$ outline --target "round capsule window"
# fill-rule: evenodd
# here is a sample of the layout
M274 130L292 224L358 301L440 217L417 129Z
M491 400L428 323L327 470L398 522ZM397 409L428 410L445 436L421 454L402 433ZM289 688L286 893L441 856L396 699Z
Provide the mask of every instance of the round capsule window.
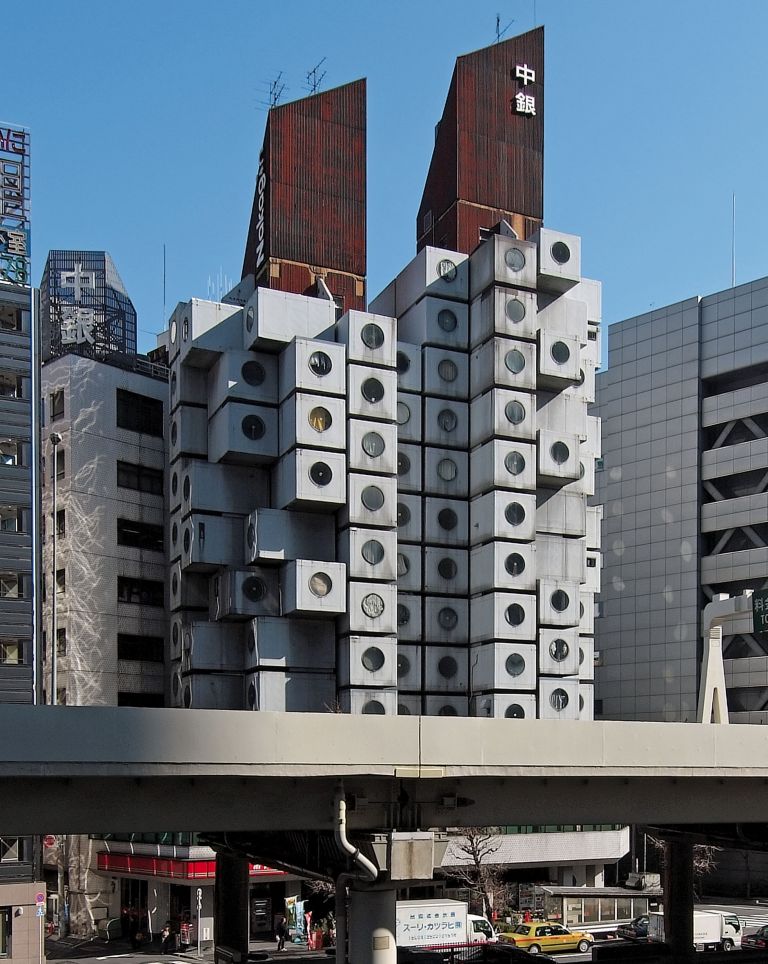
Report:
M455 629L458 623L458 614L452 607L442 607L438 613L438 622L441 627L447 631L451 631Z
M583 711L585 704L584 698L580 693L579 698L579 712Z
M505 415L507 419L511 424L516 425L520 424L525 419L526 413L525 408L521 402L517 400L512 400L507 403L505 407Z
M177 493L178 489L178 474L174 471L172 475L171 482L171 490L174 497Z
M191 492L191 484L189 476L185 476L182 487L183 497L185 500L189 500Z
M551 456L554 462L559 465L563 464L568 460L570 453L568 446L563 441L557 441L551 446L550 451Z
M317 406L312 408L308 415L308 420L310 427L320 434L326 431L332 426L332 417L330 412L325 408L321 406Z
M525 712L523 707L520 704L514 703L509 705L505 711L505 718L520 719L525 718Z
M171 394L174 398L176 393L177 387L177 375L174 371L171 376L170 384Z
M441 410L438 414L437 419L438 426L443 432L450 433L456 429L458 422L458 415L451 409L446 408Z
M519 502L512 502L507 505L505 509L505 518L508 523L513 526L521 525L525 518L525 509Z
M247 331L251 332L254 326L255 320L255 311L252 305L247 308L245 322Z
M372 619L378 618L383 614L385 607L384 599L377 593L370 593L363 597L361 604L361 608L365 616Z
M551 245L551 254L555 262L561 265L565 264L571 259L571 253L570 249L566 243L562 241L557 241Z
M507 300L505 307L505 312L509 321L515 324L522 322L526 314L526 308L524 303L518 298L511 298Z
M311 592L318 598L322 598L326 596L331 592L333 584L329 575L324 572L315 572L309 577L308 585Z
M411 710L405 704L399 703L397 709L398 715L411 715Z
M446 704L441 707L438 712L438 715L446 717L447 716L454 717L458 716L458 712L454 706L449 704Z
M438 513L437 520L440 527L446 531L451 531L456 528L458 521L458 517L455 511L449 508L443 508Z
M361 339L363 343L368 349L373 350L380 348L383 344L385 339L384 331L379 325L372 323L367 323L361 330Z
M364 668L371 672L375 672L381 669L385 661L385 657L383 651L377 647L373 646L368 648L362 653L361 662Z
M328 374L331 370L333 366L330 356L322 350L318 350L311 353L308 360L308 367L313 374L318 377L322 377Z
M410 369L411 365L411 361L407 354L399 350L396 353L396 366L398 374L406 374Z
M177 623L174 623L172 631L172 641L174 646L178 646L179 632L179 627Z
M247 643L248 651L252 652L255 650L256 640L255 635L252 629L248 631Z
M398 577L404 577L410 570L410 562L407 556L403 553L397 553L397 573Z
M384 396L384 385L376 378L371 377L366 379L362 384L361 389L361 393L363 397L368 403L373 404L380 402Z
M568 594L560 588L551 594L550 601L553 608L556 612L561 613L568 609L570 601Z
M397 622L398 626L406 626L410 621L410 611L406 605L399 603L397 606Z
M175 572L172 577L171 584L172 592L174 596L177 594L179 586L179 580L178 576Z
M170 331L170 339L172 343L176 342L178 332L177 327L178 329L176 318L171 322Z
M255 684L251 683L248 689L248 701L250 709L254 709L256 705L256 691Z
M454 559L449 557L445 557L438 562L437 570L439 574L443 579L450 580L454 579L457 573L457 565Z
M557 662L562 662L569 656L570 648L566 640L559 638L551 640L549 647L549 653L551 658Z
M438 671L443 678L450 679L456 676L458 672L458 664L455 658L448 656L443 656L438 662Z
M178 527L176 523L173 523L171 531L171 538L173 546L176 546L178 539Z
M247 544L249 548L253 549L255 545L256 541L256 531L254 523L249 523L247 530Z
M525 367L525 356L517 349L510 349L505 355L505 366L512 374L519 374Z
M406 526L410 523L411 517L411 513L409 507L403 503L397 503L397 523L398 527Z
M266 430L264 421L256 415L251 414L245 416L242 420L241 425L241 429L246 438L252 441L260 440L264 435Z
M189 552L191 544L191 535L190 531L187 527L184 532L183 543L184 552L187 553Z
M397 658L397 674L398 678L405 676L410 672L411 664L407 656L400 654Z
M171 428L171 444L176 445L178 438L178 427L176 421L173 421Z
M457 275L457 268L455 263L451 259L444 258L439 261L437 265L436 270L438 277L447 282L453 282Z
M378 565L383 560L385 553L383 545L378 540L372 539L365 542L361 549L361 554L365 562L371 565Z
M242 365L241 372L244 381L251 386L256 387L262 385L266 377L266 372L262 364L254 360L249 360Z
M579 647L579 663L580 667L583 664L585 656L583 648Z
M184 704L185 708L191 708L192 704L192 696L191 689L189 685L184 687Z
M368 432L363 437L361 445L364 452L369 458L376 458L382 455L385 449L385 442L383 437L377 432Z
M458 322L456 314L453 310L445 308L438 311L437 320L438 325L444 332L449 333L455 331Z
M309 468L309 477L313 483L320 487L325 487L331 482L333 475L331 468L325 462L316 462Z
M525 612L523 608L520 604L514 603L506 607L505 614L506 621L512 626L518 626L522 624L525 618Z
M397 472L398 476L407 475L411 468L410 458L403 452L398 452L397 461Z
M437 474L443 481L448 482L454 481L458 472L457 464L451 459L441 459L437 466Z
M458 376L458 368L455 362L451 359L444 358L439 363L437 369L439 377L444 381L450 383L456 380Z
M404 425L410 421L411 415L411 411L408 405L402 401L398 401L396 411L397 424Z
M512 576L519 576L524 572L526 565L524 557L518 553L510 553L505 560L505 567L507 572Z
M267 588L265 583L261 578L254 576L250 576L243 581L242 588L244 596L252 602L259 602L265 597Z
M526 262L525 253L519 248L515 247L511 247L506 250L504 257L507 267L511 270L517 272L521 271L525 266Z
M518 653L513 653L506 658L505 667L507 674L513 677L520 676L525 670L525 666L526 666L524 657Z
M524 456L518 451L507 452L504 460L505 468L511 475L516 476L520 474L524 471L526 464Z
M385 715L385 709L383 704L377 700L370 700L364 704L362 709L362 713L368 715Z
M553 360L559 365L563 365L567 363L570 358L570 350L567 344L561 341L555 341L552 345L550 351Z
M561 688L557 688L550 693L549 701L552 708L557 711L560 711L566 708L569 702L569 697L566 691Z
M378 486L371 485L365 487L361 494L361 501L364 507L370 511L378 511L384 504L384 494Z

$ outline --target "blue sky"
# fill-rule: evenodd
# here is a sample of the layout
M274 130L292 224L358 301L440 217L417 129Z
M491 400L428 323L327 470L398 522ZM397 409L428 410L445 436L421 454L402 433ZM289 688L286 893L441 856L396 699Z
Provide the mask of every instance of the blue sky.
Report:
M768 213L765 43L768 39L768 4L763 0L473 0L344 0L267 2L263 0L78 0L66 5L44 0L4 1L0 11L18 57L10 70L6 46L0 119L28 126L32 132L34 280L38 282L48 248L109 249L139 313L140 350L151 348L163 319L162 252L167 245L167 310L192 296L205 297L220 273L238 281L253 193L269 83L282 70L284 101L305 95L306 72L325 56L323 88L368 77L368 294L375 295L415 252L415 216L455 57L493 42L497 12L510 36L543 22L546 29L545 224L582 235L583 274L603 280L604 321L610 322L696 294L706 294L731 285L731 193L736 192L737 283L768 275Z

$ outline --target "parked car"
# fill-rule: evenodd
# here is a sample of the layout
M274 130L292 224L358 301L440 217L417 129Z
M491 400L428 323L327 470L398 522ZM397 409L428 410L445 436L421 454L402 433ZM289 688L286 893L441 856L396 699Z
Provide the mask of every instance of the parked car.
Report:
M741 945L742 948L759 948L763 949L768 947L768 925L763 925L755 932L751 934L742 936Z
M580 931L572 931L557 922L550 921L534 922L518 924L512 931L501 934L501 939L527 951L532 954L536 954L543 950L547 951L568 950L577 950L582 953L589 951L595 939L591 933Z
M620 939L639 941L645 941L648 937L648 928L649 918L647 914L637 917L627 924L620 925L617 929L617 935Z

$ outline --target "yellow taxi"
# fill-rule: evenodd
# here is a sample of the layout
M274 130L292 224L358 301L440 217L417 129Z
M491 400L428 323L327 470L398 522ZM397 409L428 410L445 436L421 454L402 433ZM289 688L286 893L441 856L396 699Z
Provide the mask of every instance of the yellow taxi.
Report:
M589 951L594 941L593 935L587 932L577 931L572 931L557 922L549 921L532 921L516 925L512 930L501 935L501 940L512 944L533 954L543 951L549 952L561 950L576 950L582 953Z

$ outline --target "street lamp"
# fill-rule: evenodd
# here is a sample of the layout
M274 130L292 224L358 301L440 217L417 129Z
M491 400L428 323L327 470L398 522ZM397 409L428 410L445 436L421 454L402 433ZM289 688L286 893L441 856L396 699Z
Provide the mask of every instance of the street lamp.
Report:
M57 705L57 596L56 573L57 523L57 449L62 440L61 434L57 432L51 432L50 437L53 452L52 461L52 566L51 643L51 686L50 701L51 705Z

